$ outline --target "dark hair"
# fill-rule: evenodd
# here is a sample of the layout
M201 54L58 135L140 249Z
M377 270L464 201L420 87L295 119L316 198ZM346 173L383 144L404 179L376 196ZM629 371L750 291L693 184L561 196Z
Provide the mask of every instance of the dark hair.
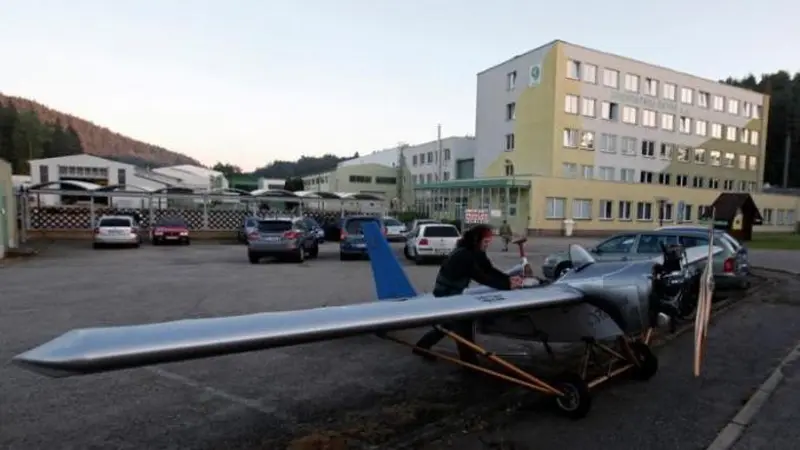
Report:
M485 224L478 224L465 231L457 244L458 247L463 247L472 250L478 249L480 243L487 233L492 233L492 226Z

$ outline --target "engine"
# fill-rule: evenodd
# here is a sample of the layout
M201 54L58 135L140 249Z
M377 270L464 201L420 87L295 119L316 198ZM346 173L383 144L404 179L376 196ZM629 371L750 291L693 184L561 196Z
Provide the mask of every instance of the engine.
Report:
M674 330L678 321L684 319L693 312L696 306L696 289L694 289L698 276L692 268L686 264L685 249L679 245L662 246L663 258L663 263L654 265L652 280L653 280L651 305L651 326L657 326L659 312L670 318L670 325Z

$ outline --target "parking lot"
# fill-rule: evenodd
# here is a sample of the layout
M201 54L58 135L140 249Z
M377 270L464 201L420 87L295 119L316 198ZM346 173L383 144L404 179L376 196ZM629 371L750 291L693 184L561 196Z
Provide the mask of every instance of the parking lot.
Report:
M19 449L46 448L201 448L281 448L330 433L357 434L367 443L379 444L397 438L431 420L461 412L466 405L494 400L507 386L483 378L467 377L459 370L443 363L427 364L411 356L408 349L369 336L91 376L56 380L29 373L6 363L13 356L74 328L142 323L358 303L375 297L368 261L339 262L337 244L323 244L319 259L300 264L267 262L251 266L244 246L196 243L188 247L154 247L145 245L138 249L92 250L89 245L54 246L35 258L0 267L2 310L0 317L0 402L0 448ZM437 265L419 266L405 262L405 268L418 291L431 291ZM568 245L564 239L537 239L530 245L530 260L537 268L545 255ZM518 262L515 252L501 253L494 247L490 255L498 266L506 267ZM402 260L401 244L394 244L398 258ZM419 331L404 332L413 339Z

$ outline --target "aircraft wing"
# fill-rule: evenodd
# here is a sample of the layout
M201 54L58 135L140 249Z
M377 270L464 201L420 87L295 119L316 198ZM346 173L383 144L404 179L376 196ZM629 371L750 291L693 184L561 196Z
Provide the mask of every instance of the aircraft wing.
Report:
M465 319L580 302L583 298L582 292L561 284L510 291L496 291L437 298L430 294L414 297L412 301L387 301L282 312L272 312L229 317L194 319L141 325L79 329L71 331L15 357L13 362L30 370L53 377L79 375L267 349L364 334L411 328L457 319Z
M708 258L709 254L709 247L707 244L702 246L697 246L686 249L686 255L688 263L692 264ZM651 259L659 264L663 264L663 255L659 255ZM714 245L713 250L713 256L723 251L723 248Z

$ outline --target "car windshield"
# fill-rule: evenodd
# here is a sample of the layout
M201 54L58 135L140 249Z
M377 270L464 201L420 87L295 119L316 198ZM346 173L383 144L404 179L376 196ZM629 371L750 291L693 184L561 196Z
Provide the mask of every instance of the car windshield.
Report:
M245 227L255 227L257 222L256 219L249 218L245 220Z
M347 233L352 234L363 234L362 225L367 222L373 222L378 223L377 219L354 219L348 221L345 228Z
M181 218L165 218L160 220L156 224L156 226L169 227L186 227L186 222Z
M130 227L132 224L132 220L125 218L102 218L97 226L102 227Z
M259 232L266 233L280 233L291 230L293 224L289 221L277 221L273 220L269 221L265 220L260 222L259 220L258 227Z
M306 217L305 222L310 228L319 227L319 225L317 221L311 218L307 218Z
M445 237L450 238L455 237L459 237L458 230L453 226L431 226L429 225L424 228L424 237Z
M568 252L570 261L572 266L576 272L581 270L596 262L591 253L581 246L577 244L571 244Z
M388 219L384 219L384 223L388 226L401 226L402 224L401 222L395 219L390 218Z

